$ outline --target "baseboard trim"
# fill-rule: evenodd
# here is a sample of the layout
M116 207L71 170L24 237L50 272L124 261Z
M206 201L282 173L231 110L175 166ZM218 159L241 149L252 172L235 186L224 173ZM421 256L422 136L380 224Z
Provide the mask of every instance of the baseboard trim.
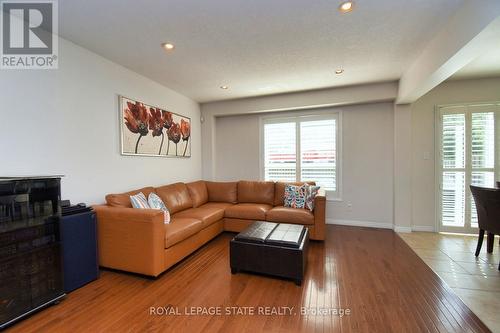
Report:
M394 229L395 232L406 233L411 233L412 231L412 227L402 226L396 226L395 224Z
M412 231L423 232L435 232L435 228L432 226L412 226Z
M365 227L378 228L389 229L393 229L393 224L391 223L382 222L368 221L351 220L335 219L327 219L326 222L328 224L342 225L351 226Z
M421 232L435 232L434 226L410 226L412 227L405 226L401 226L393 225L392 223L371 221L350 220L338 219L326 219L326 224L342 225L349 226L365 227L376 228L391 229L396 232L407 233L411 233L412 231Z

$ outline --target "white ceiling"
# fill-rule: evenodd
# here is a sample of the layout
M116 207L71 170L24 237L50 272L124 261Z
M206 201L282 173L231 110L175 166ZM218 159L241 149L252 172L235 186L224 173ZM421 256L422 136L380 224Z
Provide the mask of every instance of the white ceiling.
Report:
M460 70L453 75L450 79L454 80L457 79L466 79L488 77L496 77L500 76L500 44L494 50L484 54L471 62L465 66ZM500 42L500 36L498 41Z
M337 10L339 0L151 0L65 0L59 2L59 31L61 36L200 102L381 81L397 80L434 34L465 0L357 0L355 11L342 16ZM174 52L166 54L159 44L166 41L172 41L176 47ZM345 68L344 75L336 76L333 71L340 66ZM230 90L220 90L220 85L230 85Z

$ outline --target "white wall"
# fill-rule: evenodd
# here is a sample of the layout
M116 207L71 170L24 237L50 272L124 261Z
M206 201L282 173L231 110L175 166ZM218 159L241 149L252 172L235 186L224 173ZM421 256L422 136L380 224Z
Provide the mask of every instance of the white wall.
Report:
M63 174L62 197L76 202L99 203L104 201L104 194L128 190L147 185L159 185L177 181L188 181L201 178L200 110L197 103L184 96L67 41L59 39L59 70L0 70L0 149L2 156L0 167L0 175ZM120 155L118 94L124 95L192 118L192 158L133 157Z
M231 181L243 179L256 180L260 178L260 145L259 141L260 137L259 119L260 115L248 115L221 117L216 118L216 132L215 143L216 147L215 168L215 179L221 181Z
M412 184L412 225L432 227L436 226L436 207L435 184L436 180L434 171L435 165L435 106L445 104L496 101L500 101L500 78L483 79L452 81L446 82L435 88L412 104ZM425 155L429 156L429 159L424 159Z
M374 103L368 104L337 107L342 113L343 156L342 160L343 182L342 201L327 201L327 219L331 222L357 224L366 224L375 226L392 227L393 215L393 110L393 103ZM217 117L215 123L215 179L222 180L249 179L260 179L259 153L260 138L259 131L259 120L261 113L248 115ZM350 209L347 204L352 204Z

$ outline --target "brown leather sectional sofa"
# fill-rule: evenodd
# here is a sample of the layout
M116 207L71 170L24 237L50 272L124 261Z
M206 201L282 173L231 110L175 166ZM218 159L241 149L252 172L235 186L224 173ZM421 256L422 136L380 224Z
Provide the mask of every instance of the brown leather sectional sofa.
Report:
M314 240L325 240L325 196L321 193L316 197L314 211L283 207L285 183L263 182L252 181L224 182L197 181L190 183L178 183L154 188L148 187L121 194L110 194L106 196L107 205L95 206L98 222L99 260L101 266L121 270L152 276L157 276L224 231L239 232L255 221L262 220L277 222L303 224L309 228L310 238ZM129 196L142 191L147 197L153 191L161 198L169 209L171 214L171 224L164 224L164 213L158 210L132 208Z

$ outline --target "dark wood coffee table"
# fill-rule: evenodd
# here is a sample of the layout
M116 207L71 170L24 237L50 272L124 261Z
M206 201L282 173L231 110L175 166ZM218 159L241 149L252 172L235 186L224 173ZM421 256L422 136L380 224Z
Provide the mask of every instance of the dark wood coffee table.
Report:
M230 264L232 274L242 271L259 273L276 276L284 278L293 279L297 285L301 285L305 272L307 261L307 253L309 238L308 229L301 225L288 224L257 221L233 238L230 242Z

